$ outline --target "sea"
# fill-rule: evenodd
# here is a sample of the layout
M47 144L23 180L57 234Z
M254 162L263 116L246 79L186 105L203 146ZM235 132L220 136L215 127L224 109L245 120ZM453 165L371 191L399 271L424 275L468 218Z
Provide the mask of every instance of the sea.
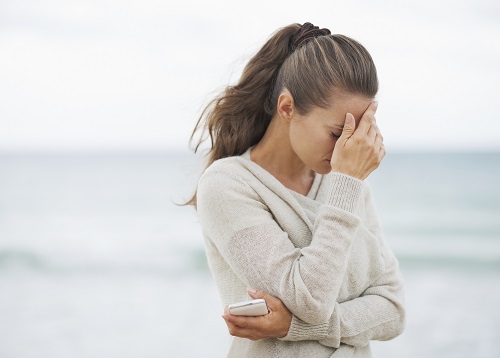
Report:
M194 208L180 205L192 195L202 164L201 156L180 151L65 152L0 152L0 358L108 358L225 357L231 340L221 316L222 308L205 256L200 226ZM407 321L404 334L392 340L372 343L373 357L392 358L487 358L500 357L500 156L500 152L389 152L381 165L368 179L371 183L385 236L399 260L405 282Z

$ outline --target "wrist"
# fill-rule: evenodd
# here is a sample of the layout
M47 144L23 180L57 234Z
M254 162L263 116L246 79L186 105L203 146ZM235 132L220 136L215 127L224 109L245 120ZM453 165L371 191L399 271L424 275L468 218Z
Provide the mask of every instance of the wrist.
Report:
M291 325L292 317L291 312L283 321L286 322L286 323L280 333L276 338L282 338L287 336Z
M363 180L367 177L361 173L357 171L353 170L348 170L350 169L332 167L332 172L340 174L349 176L359 180Z

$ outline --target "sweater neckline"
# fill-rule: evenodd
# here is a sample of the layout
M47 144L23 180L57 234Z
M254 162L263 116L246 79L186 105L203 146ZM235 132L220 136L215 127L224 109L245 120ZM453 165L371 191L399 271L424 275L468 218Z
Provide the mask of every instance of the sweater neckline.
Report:
M293 190L288 188L285 188L289 191L294 194L306 197L314 200L316 198L320 185L322 179L322 175L315 173L315 176L312 184L311 187L306 195L304 195ZM283 184L270 173L259 165L251 160L250 154L250 150L254 147L252 146L246 150L241 156L243 158L251 162L256 165L260 168L265 171L271 176L278 182L279 182L281 186L285 187Z

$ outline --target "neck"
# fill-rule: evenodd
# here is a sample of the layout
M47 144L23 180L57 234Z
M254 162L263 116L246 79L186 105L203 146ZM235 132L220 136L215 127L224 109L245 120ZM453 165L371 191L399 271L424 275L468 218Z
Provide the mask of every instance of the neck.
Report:
M250 155L252 161L256 163L266 170L279 180L284 186L303 194L307 193L311 186L315 173L305 165L295 153L291 145L289 138L289 128L286 121L275 115L271 121L262 139L255 146L251 151Z

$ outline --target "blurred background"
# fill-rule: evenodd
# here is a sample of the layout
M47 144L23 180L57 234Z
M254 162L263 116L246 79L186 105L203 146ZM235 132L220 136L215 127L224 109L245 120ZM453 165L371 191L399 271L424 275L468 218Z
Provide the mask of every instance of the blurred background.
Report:
M240 3L226 0L170 2L163 1L71 0L25 1L3 0L0 4L0 357L223 357L229 344L217 291L205 259L202 236L194 208L176 206L191 195L202 165L200 155L193 155L188 146L189 136L203 107L217 91L236 80L247 60L277 28L295 22L308 22L357 39L370 51L378 68L380 83L378 119L389 152L380 168L370 176L386 237L399 259L406 283L408 315L406 332L394 340L372 344L377 357L498 357L497 343L500 338L500 119L498 84L500 80L500 3L495 1L326 1L274 3L259 1Z

